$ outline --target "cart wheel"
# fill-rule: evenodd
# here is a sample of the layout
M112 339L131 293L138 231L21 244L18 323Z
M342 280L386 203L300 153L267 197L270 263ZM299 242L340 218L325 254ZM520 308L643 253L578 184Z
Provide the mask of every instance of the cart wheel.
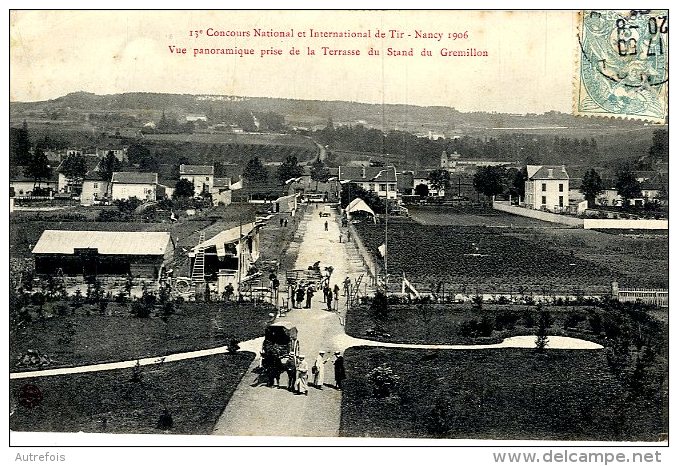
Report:
M175 288L177 292L182 293L188 292L190 289L190 283L188 280L184 279L178 279L175 284Z

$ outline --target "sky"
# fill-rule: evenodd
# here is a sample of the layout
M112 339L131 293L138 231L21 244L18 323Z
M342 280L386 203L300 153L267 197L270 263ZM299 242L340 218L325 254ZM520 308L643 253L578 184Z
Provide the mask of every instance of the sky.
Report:
M33 101L51 99L76 91L110 94L136 91L197 94L232 95L449 106L462 111L491 111L513 113L540 113L551 110L569 112L572 105L572 83L577 50L575 13L567 11L484 11L166 11L61 11L13 11L10 22L10 97L12 101ZM369 31L371 38L308 38L311 29L318 31ZM194 49L254 49L255 55L194 55ZM293 31L294 37L254 37L254 30ZM486 51L488 56L441 56L441 49L456 51ZM206 36L209 29L216 31L248 31L250 37ZM329 49L360 50L361 56L329 55ZM387 56L388 48L412 52L414 56ZM261 50L280 50L282 55L261 55ZM402 38L391 37L390 29L404 33ZM386 38L374 38L377 29L386 32ZM170 46L186 50L186 54L170 52ZM198 38L189 36L190 30L203 31ZM369 47L380 52L379 56L368 55ZM306 55L309 47L317 51L315 56ZM431 52L431 56L421 57L423 48ZM300 55L290 55L292 47L299 50ZM417 32L433 36L416 38ZM454 32L463 36L455 41Z

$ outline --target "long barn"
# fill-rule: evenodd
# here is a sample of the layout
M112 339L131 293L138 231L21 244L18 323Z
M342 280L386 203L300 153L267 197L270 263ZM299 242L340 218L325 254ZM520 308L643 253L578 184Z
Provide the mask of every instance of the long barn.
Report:
M35 261L35 272L40 275L52 275L60 269L64 275L89 277L96 276L128 276L151 279L157 279L168 266L173 258L174 249L170 234L166 232L133 232L87 231L45 230L32 251Z

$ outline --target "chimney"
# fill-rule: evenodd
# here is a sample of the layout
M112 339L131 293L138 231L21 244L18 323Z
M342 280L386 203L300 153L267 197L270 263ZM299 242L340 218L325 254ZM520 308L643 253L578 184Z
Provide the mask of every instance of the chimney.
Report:
M553 178L553 168L549 168L548 171L548 178Z
M366 171L365 166L362 166L362 178L365 178L366 176Z

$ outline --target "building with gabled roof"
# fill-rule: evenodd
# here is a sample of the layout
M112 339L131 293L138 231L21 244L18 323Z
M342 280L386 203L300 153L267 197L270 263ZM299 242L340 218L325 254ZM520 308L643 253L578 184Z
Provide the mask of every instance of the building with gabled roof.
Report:
M531 165L527 165L527 179L525 183L525 206L534 209L553 211L555 212L566 211L569 204L569 176L564 166Z
M179 175L180 179L184 179L193 183L194 187L194 196L199 196L204 193L211 193L214 183L214 166L210 165L195 165L181 164L179 168Z
M113 200L124 199L129 199L133 197L143 200L155 201L157 197L158 173L142 172L114 172L111 181L111 197Z
M397 174L394 166L380 167L370 167L364 166L360 167L348 166L340 166L338 174L340 182L350 182L358 185L367 191L375 192L380 198L397 199Z
M98 231L45 230L32 250L36 273L40 275L53 275L60 270L65 275L89 277L106 276L130 276L137 278L158 279L173 259L174 247L169 232L134 232Z

